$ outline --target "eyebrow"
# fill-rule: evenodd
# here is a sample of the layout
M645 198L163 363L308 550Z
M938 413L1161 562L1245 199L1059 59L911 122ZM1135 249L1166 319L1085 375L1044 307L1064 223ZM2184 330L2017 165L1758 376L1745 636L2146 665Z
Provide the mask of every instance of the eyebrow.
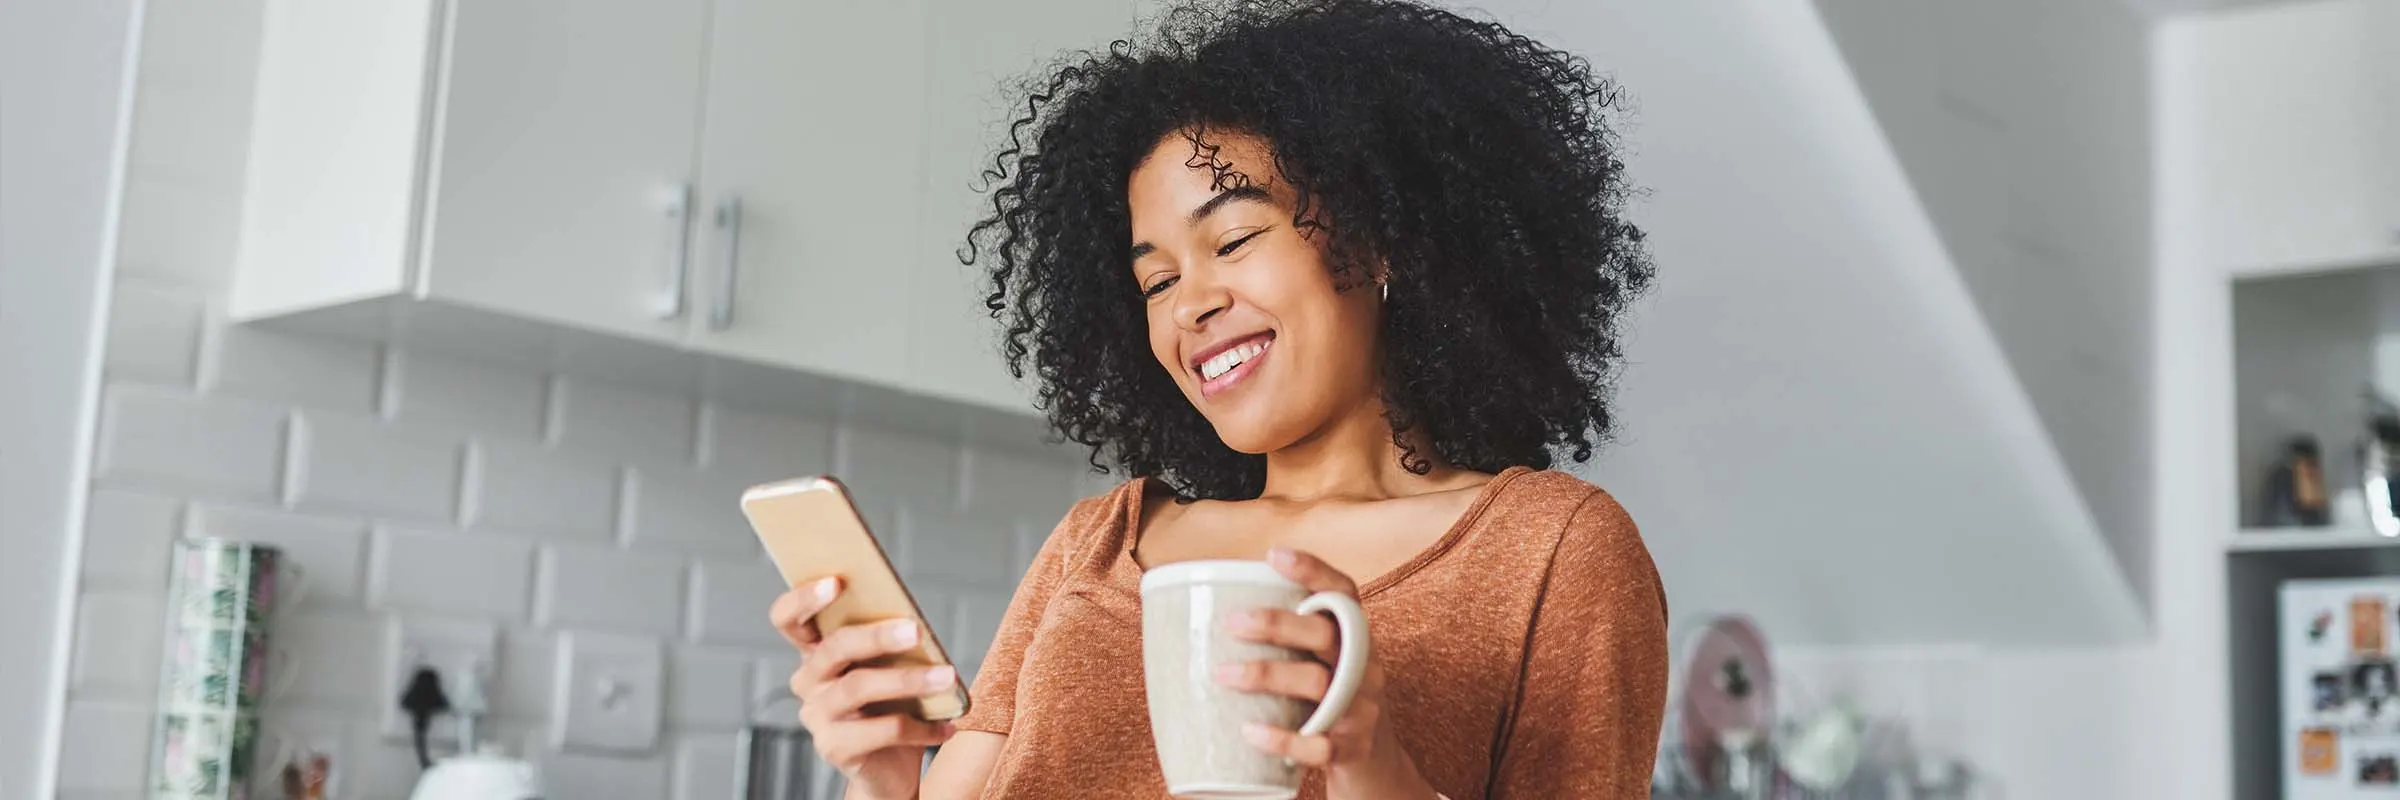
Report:
M1263 188L1253 185L1243 185L1225 189L1194 208L1187 216L1187 226L1196 225L1227 205L1239 202L1271 203L1271 195ZM1134 244L1131 249L1131 258L1136 261L1156 251L1155 245L1145 242Z

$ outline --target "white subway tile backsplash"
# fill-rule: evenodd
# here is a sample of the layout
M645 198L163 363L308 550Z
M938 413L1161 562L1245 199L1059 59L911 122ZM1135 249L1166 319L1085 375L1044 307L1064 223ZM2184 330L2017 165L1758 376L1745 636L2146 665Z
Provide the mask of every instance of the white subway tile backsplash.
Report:
M596 457L643 464L688 464L694 460L696 407L690 398L587 381L558 378L551 385L552 436L562 449Z
M984 514L1040 520L1055 520L1063 517L1076 498L1077 467L1064 453L1054 453L1050 458L1040 459L984 448L972 448L967 451L962 506Z
M106 346L105 372L110 379L184 386L194 383L200 337L205 306L195 294L131 280L118 282L111 298Z
M796 706L790 687L792 676L799 666L799 654L787 644L779 651L754 657L751 662L751 686L750 693L753 698L770 699L778 704L775 711L770 711L766 714L785 713L784 719L796 719Z
M618 469L605 463L578 458L529 443L478 441L471 446L468 488L464 518L469 528L604 543L614 536L620 502Z
M632 546L728 557L762 557L763 552L739 507L739 497L748 484L711 473L679 468L637 467L627 471L627 540Z
M996 517L980 510L963 513L935 508L908 507L899 511L899 570L913 582L937 577L979 585L1011 585L1015 576L1010 571L1015 560L1014 523L1003 517Z
M92 492L87 509L82 567L87 588L131 588L153 590L164 585L170 549L183 521L183 503L175 498L126 490L100 489Z
M391 420L405 428L453 429L477 435L510 438L531 442L540 440L546 404L547 380L535 373L420 352L399 351L388 356L383 406Z
M920 436L874 428L852 427L842 429L837 436L837 472L861 506L891 507L956 508L960 495L960 475L963 458L959 448L951 444Z
M77 610L76 634L70 674L74 696L144 700L150 698L156 690L165 615L163 593L135 593L86 593Z
M690 735L680 741L675 752L675 800L727 800L737 797L735 780L738 764L735 738L732 734Z
M691 621L691 639L704 644L741 645L771 648L789 646L780 633L768 622L767 611L775 599L787 589L774 568L763 559L756 561L705 561L695 566Z
M382 358L380 348L369 344L308 336L247 325L233 325L216 318L212 323L201 363L201 385L205 392L285 402L306 408L365 414L374 409Z
M107 481L175 489L197 496L273 501L282 473L286 415L280 408L241 400L196 396L191 393L119 384L108 389L96 466L98 476Z
M535 621L546 626L639 632L673 636L681 622L684 570L676 560L606 548L555 546L541 552Z
M350 760L340 771L340 793L334 796L366 800L410 800L413 788L422 772L411 746L405 736L390 736L371 723L353 724L347 754Z
M561 798L663 798L669 793L667 753L643 757L608 757L575 753L548 752L536 755L546 786L547 796Z
M351 610L286 614L276 621L272 642L273 649L286 655L268 664L274 673L269 676L270 686L289 687L270 698L274 705L288 704L353 714L379 713L386 704L394 701L400 688L382 686L385 629L374 616Z
M151 702L77 700L67 702L58 767L58 779L61 792L129 792L143 790L153 716Z
M229 284L241 204L239 186L208 186L133 175L126 181L119 222L118 274L170 284L216 289Z
M303 515L271 509L201 503L190 511L189 535L233 539L270 544L282 550L288 562L298 565L300 602L312 606L355 606L363 595L363 565L368 525L356 519Z
M952 610L950 638L945 640L959 666L962 675L972 676L978 669L996 634L1014 592L967 591L960 594Z
M341 511L394 519L449 522L454 517L461 459L460 442L448 436L399 429L365 417L305 411L296 418L289 498L298 507Z
M734 731L746 725L752 698L748 691L752 657L745 653L684 647L671 653L668 666L669 694L667 706L669 722L676 726L691 729Z
M702 410L701 464L713 472L750 485L832 471L833 428L822 420L769 414L711 405Z
M519 620L524 616L532 575L533 548L530 541L508 537L395 527L388 527L375 533L368 594L377 606L477 614L504 620Z
M541 630L513 628L502 633L499 660L499 678L490 695L494 710L499 716L530 721L548 719L551 713L556 669L556 634Z

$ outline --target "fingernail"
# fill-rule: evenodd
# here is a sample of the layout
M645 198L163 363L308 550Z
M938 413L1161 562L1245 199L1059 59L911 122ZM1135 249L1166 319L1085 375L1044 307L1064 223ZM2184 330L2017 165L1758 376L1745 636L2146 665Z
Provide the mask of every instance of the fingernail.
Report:
M832 602L838 590L838 582L836 578L829 577L818 580L814 585L812 591L816 599L821 603Z
M1270 549L1268 554L1270 563L1279 567L1292 567L1295 563L1295 551L1289 548L1278 546Z
M1228 631L1237 635L1255 633L1263 627L1263 623L1258 612L1254 611L1243 611L1230 615L1225 623Z
M902 620L892 623L886 630L886 636L892 645L904 647L916 645L920 633L916 624L913 620Z
M938 689L946 687L952 684L956 677L955 668L948 666L935 666L926 671L923 679L926 687L930 689Z
M1239 682L1243 674L1243 667L1236 663L1224 663L1215 666L1212 671L1215 680L1221 684L1231 685Z
M1273 739L1272 731L1266 724L1253 722L1244 724L1242 731L1243 738L1252 745L1260 747L1271 747Z

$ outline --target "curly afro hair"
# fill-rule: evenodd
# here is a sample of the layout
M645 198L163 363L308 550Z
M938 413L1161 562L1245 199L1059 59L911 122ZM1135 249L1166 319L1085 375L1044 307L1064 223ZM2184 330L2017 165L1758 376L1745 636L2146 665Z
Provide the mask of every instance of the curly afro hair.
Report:
M1611 431L1610 388L1621 353L1619 320L1654 275L1637 228L1623 216L1630 193L1609 115L1623 109L1620 90L1583 60L1486 22L1416 3L1387 0L1237 0L1186 5L1167 11L1147 36L1068 56L1024 86L1025 106L986 177L991 213L975 225L960 258L989 265L988 307L1004 327L1003 350L1015 377L1036 376L1039 402L1058 436L1090 447L1092 467L1158 478L1185 499L1247 499L1263 491L1264 457L1227 448L1148 350L1145 308L1132 274L1127 181L1138 163L1167 136L1186 136L1200 165L1214 160L1209 136L1238 131L1263 138L1298 199L1294 229L1323 237L1335 272L1388 278L1380 370L1387 416L1404 465L1421 475L1431 466L1416 445L1426 442L1446 464L1489 472L1515 465L1549 468L1560 455L1585 462ZM1218 182L1248 181L1218 163Z

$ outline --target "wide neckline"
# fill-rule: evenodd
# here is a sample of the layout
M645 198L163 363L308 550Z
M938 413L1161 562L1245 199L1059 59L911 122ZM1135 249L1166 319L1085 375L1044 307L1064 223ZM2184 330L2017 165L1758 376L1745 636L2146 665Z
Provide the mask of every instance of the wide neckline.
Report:
M1512 466L1501 471L1479 488L1473 500L1435 541L1422 548L1409 559L1377 576L1359 584L1357 596L1362 600L1379 593L1420 570L1454 548L1491 505L1508 483L1535 470L1524 466ZM1118 550L1110 567L1109 586L1137 597L1145 570L1135 556L1142 528L1147 490L1153 479L1145 476L1134 479L1120 490L1122 536L1118 537Z

